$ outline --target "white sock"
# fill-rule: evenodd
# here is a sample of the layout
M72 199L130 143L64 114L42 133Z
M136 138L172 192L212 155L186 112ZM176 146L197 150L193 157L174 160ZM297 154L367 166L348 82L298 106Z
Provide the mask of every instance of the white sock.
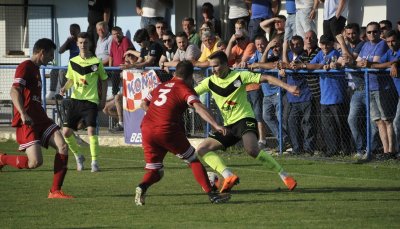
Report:
M227 168L223 170L221 175L225 178L229 177L230 176L234 175L230 169L228 168Z
M118 122L118 124L122 127L123 126L123 122Z
M282 171L283 172L279 172L279 175L282 180L283 180L288 176L286 172Z

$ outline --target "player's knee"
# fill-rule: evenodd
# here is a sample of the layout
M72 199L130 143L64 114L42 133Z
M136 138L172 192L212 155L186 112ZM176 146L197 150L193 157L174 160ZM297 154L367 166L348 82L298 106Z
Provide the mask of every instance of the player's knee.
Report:
M259 151L258 147L250 147L245 149L246 153L254 158L257 157L258 154L260 150Z
M183 158L184 161L189 164L190 163L195 161L198 160L196 154L192 153L194 154L191 155L187 158Z
M43 164L43 160L41 159L33 159L28 161L28 166L30 169L34 169L39 167Z
M68 144L67 146L66 142L61 143L58 147L58 151L59 153L64 155L68 155Z

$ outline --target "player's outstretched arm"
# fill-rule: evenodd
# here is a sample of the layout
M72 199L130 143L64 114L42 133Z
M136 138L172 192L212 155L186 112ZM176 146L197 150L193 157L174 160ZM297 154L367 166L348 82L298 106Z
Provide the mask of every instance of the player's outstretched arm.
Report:
M270 75L262 75L260 79L260 83L263 82L267 82L274 85L278 86L286 90L290 93L296 96L298 96L300 95L300 91L298 87L293 85L290 85L277 78Z
M213 117L209 111L204 105L204 104L197 102L198 103L194 103L193 106L202 119L209 123L216 131L220 132L224 135L226 135L226 131L227 131L225 127L219 125Z

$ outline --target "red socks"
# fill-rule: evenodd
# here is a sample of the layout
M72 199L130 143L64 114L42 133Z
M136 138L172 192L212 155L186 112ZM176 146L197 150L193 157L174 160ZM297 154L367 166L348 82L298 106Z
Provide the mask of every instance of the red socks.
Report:
M51 190L51 192L58 191L56 190L61 190L61 187L63 183L65 176L67 172L68 156L69 155L64 155L58 153L58 151L55 155L54 164L54 171L53 184Z
M208 193L211 191L211 187L210 182L207 175L206 171L204 167L199 160L196 160L190 163L190 165L191 169L196 180L202 187L205 192Z
M23 155L4 155L0 158L2 159L2 163L4 163L4 165L8 165L14 167L18 169L28 169L28 157Z
M152 185L153 184L161 180L161 177L158 171L156 170L148 170L146 174L144 174L141 184L144 185L145 189L146 189Z

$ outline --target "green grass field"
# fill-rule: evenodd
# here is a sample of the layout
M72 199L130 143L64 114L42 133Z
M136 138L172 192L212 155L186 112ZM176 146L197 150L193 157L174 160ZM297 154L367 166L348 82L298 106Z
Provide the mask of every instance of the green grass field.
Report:
M207 197L194 180L189 168L176 157L169 155L165 161L165 175L163 180L149 189L145 206L139 207L134 204L134 190L144 173L144 165L142 149L129 147L113 148L101 147L100 164L102 171L98 173L92 173L88 170L77 172L74 158L70 156L69 165L70 169L66 177L63 189L68 194L75 195L77 199L67 200L49 200L47 196L52 180L53 151L44 151L44 165L38 169L27 171L6 167L0 174L0 228L191 228L380 228L400 228L400 162L374 162L366 164L354 164L349 161L329 161L310 158L278 158L279 162L296 178L299 184L296 190L292 192L287 191L277 175L265 169L255 160L241 153L223 153L224 157L241 179L241 183L232 192L232 199L228 203L217 205L210 204ZM11 154L18 146L13 142L0 142L0 149ZM84 153L89 160L88 148Z

